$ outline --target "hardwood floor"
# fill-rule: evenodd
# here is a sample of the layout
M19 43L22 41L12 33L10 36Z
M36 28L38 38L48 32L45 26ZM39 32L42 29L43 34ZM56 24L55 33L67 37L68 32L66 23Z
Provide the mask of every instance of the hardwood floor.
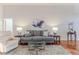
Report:
M79 55L79 41L76 42L76 47L75 49L74 43L69 42L71 43L68 45L67 46L67 41L61 41L61 45L66 49L73 55Z

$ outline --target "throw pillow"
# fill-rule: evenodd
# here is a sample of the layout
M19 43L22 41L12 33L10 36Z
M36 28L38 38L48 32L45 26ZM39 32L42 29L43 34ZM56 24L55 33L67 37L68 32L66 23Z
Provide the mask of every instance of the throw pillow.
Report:
M16 38L12 36L11 35L8 39L8 41L13 40Z
M43 36L48 36L48 32L46 30L44 33L43 31Z

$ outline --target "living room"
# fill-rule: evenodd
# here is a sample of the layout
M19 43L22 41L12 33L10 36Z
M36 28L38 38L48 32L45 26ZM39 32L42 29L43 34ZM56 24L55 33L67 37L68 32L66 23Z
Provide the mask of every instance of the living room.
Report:
M79 53L79 47L78 42L79 36L78 38L79 32L78 34L79 30L79 27L78 29L79 23L77 22L79 22L78 18L79 14L79 4L69 4L65 3L67 4L48 3L44 4L44 3L37 4L39 3L32 4L34 3L28 3L30 4L26 3L13 4L3 3L5 4L0 4L0 33L1 33L0 36L0 55L78 55Z

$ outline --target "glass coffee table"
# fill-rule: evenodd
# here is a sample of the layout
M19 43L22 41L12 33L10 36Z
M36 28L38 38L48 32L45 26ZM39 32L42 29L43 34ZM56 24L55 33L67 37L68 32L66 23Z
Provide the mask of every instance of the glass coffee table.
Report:
M28 49L29 51L33 51L35 55L38 55L41 50L45 50L45 42L43 41L39 42L29 42L28 45Z

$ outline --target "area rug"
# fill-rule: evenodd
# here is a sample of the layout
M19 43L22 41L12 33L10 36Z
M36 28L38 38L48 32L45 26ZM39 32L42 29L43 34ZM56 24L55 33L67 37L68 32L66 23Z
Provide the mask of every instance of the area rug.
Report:
M61 46L59 45L49 45L45 46L45 50L42 50L37 53L39 54L36 54L36 51L29 51L27 46L24 46L20 45L20 46L13 50L5 54L6 55L68 55L72 54L68 52L70 51L68 51Z

